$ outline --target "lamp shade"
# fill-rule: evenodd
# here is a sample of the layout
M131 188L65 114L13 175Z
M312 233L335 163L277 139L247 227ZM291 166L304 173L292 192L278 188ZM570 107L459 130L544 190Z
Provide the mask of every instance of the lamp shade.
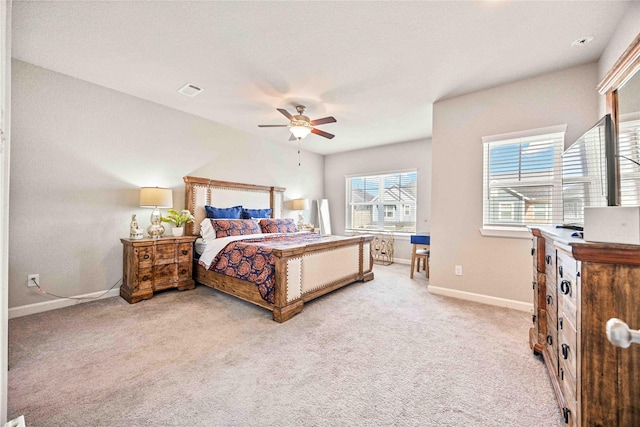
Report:
M140 191L140 207L157 208L168 208L173 206L172 198L172 191L171 189L155 187L142 187Z
M290 128L291 133L298 139L302 139L311 133L311 128L310 126L300 125L294 125L290 126Z
M291 201L292 210L308 210L309 208L309 203L308 199L295 199Z

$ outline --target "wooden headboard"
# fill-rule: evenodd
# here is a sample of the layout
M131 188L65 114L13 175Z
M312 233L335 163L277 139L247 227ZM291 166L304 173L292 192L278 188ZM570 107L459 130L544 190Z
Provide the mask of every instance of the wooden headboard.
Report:
M186 235L200 235L200 224L206 216L205 205L223 208L240 205L248 209L255 209L272 208L272 218L278 218L282 217L285 188L281 187L256 185L214 180L197 177L187 176L183 178L185 183L185 209L189 210L195 217L195 221L186 225Z

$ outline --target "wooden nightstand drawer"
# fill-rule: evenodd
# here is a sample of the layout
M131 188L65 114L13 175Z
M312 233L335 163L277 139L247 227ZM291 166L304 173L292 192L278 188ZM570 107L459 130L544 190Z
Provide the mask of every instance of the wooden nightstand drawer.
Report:
M140 268L137 274L138 278L137 283L138 281L138 289L151 289L153 282L153 267L148 268Z
M183 262L187 262L191 263L192 259L192 253L193 247L192 243L182 243L178 245L178 251L177 258L178 262L182 263Z
M153 266L153 246L145 246L136 248L139 268L145 268Z
M156 289L161 285L167 283L172 283L177 276L177 264L166 264L162 265L155 265L153 275L154 286Z
M155 247L155 260L154 264L156 265L173 263L176 262L176 244L167 244L167 242L162 242L162 244L157 244Z
M196 286L192 276L192 246L197 236L185 236L183 237L165 237L158 239L149 238L136 240L130 239L121 239L123 246L123 284L120 289L120 295L131 304L144 299L152 298L154 292L175 287L181 290L192 289Z

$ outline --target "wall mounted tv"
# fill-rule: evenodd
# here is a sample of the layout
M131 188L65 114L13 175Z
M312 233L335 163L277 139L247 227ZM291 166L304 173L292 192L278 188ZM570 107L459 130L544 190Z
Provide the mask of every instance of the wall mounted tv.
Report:
M619 182L617 170L618 166L616 154L615 136L611 116L607 114L585 133L564 152L562 157L563 171L562 175L563 193L563 224L567 226L583 227L584 223L584 207L597 206L618 206Z

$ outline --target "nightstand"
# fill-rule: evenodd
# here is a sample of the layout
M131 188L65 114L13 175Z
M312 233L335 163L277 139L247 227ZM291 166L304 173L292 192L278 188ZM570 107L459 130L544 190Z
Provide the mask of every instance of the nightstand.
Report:
M132 304L152 297L155 292L162 290L173 288L184 290L195 288L195 283L192 277L193 253L193 244L197 237L193 236L173 237L169 236L156 239L148 238L134 240L125 238L121 239L123 246L123 283L120 289L120 296Z

